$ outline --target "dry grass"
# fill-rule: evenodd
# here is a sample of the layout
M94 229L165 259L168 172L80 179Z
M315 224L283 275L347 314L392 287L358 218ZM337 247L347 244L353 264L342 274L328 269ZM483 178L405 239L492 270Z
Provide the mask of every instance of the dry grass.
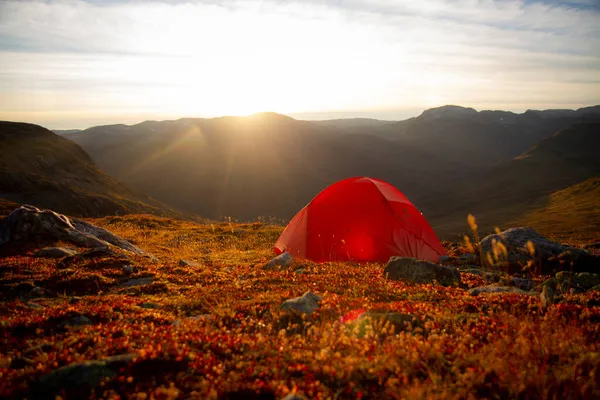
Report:
M24 397L40 376L69 363L136 351L137 358L91 392L65 386L56 392L64 398L199 398L203 399L278 398L295 391L314 399L368 398L373 399L443 399L508 398L531 399L595 398L600 392L600 291L567 297L566 302L543 310L537 297L509 294L470 296L464 289L427 285L410 285L384 279L381 264L369 264L296 262L289 271L264 271L261 267L272 255L271 248L283 227L258 224L197 224L155 217L134 215L91 220L159 257L157 264L140 257L132 258L133 274L127 276L115 258L80 260L58 269L56 261L6 253L0 260L0 282L3 286L0 311L0 397ZM310 290L324 297L317 312L306 318L279 313L280 302ZM411 314L417 321L402 332L367 320L359 324L352 318L362 310ZM33 299L22 298L15 286L27 280L45 288L50 295ZM88 317L91 325L59 328L60 322L76 314ZM152 276L152 284L122 288L120 281ZM470 287L483 283L476 275L463 274L463 279ZM140 308L145 302L153 302L158 308ZM27 308L27 300L46 308ZM455 255L463 249L455 245L449 251ZM78 302L69 301L74 293L82 296ZM198 265L179 265L182 258Z

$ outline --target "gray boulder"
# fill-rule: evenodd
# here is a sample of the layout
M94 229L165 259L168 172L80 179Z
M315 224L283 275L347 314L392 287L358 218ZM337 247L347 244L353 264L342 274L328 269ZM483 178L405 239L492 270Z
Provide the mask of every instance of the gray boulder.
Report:
M36 257L57 258L61 258L69 256L73 256L78 253L76 250L70 248L58 247L47 247L39 250L34 253L33 256Z
M482 258L489 267L515 273L521 273L531 259L533 261L530 268L539 273L548 274L556 270L567 270L572 269L576 271L592 271L600 269L600 258L592 255L584 250L559 244L549 240L531 228L520 227L506 230L500 233L486 236L480 243L480 249L482 253ZM503 244L506 248L506 256L500 254L497 261L494 256L490 264L487 255L494 255L494 242ZM529 241L533 243L534 251L533 256L527 247Z
M320 306L318 304L322 299L322 297L311 292L307 292L300 297L289 299L284 301L282 305L280 306L280 310L290 313L301 313L310 315L316 309Z
M456 286L461 284L460 273L455 269L425 261L418 260L414 258L400 257L391 257L384 270L384 276L392 280L401 280L421 284L428 284L437 283L444 286Z
M289 267L293 263L293 258L290 253L284 252L271 260L262 268L266 270L281 269Z
M42 237L58 241L59 240L66 241L82 247L105 249L114 246L136 254L152 257L152 256L123 239L104 229L95 226L84 221L69 218L50 210L41 210L33 206L25 205L17 209L0 221L0 246L15 241L29 241Z

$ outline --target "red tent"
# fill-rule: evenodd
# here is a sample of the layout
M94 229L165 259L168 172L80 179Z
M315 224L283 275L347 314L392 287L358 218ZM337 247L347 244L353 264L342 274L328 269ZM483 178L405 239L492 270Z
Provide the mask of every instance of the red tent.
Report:
M388 183L377 179L364 177L355 177L346 179L333 184L322 191L292 219L277 241L274 251L279 254L287 252L294 256L319 262L328 261L388 261L391 256L403 256L437 262L440 256L447 254L433 230L419 210L398 190Z

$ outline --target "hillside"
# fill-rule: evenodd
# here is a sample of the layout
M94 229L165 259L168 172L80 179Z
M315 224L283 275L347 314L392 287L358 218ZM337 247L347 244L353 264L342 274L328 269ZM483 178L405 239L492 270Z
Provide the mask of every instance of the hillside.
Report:
M600 159L597 155L596 149L600 146L600 123L580 123L556 133L549 138L541 141L518 157L492 168L484 175L458 188L446 197L447 208L429 217L438 224L439 231L445 234L466 228L466 220L458 221L451 216L455 214L466 215L471 212L478 217L482 229L491 230L495 226L506 227L517 221L533 223L532 217L539 217L537 225L541 224L549 228L553 225L542 222L545 218L540 204L553 204L557 201L565 207L565 193L575 193L567 191L560 194L556 192L586 180L600 176ZM576 224L582 219L578 218L562 228L556 225L556 233L564 228L570 231L576 231ZM589 217L588 224L598 224L598 214L583 213L580 218ZM600 206L600 198L585 194L582 200ZM578 189L592 188L593 179ZM575 191L581 196L581 191Z
M83 149L74 143L36 125L22 123L0 122L0 198L19 203L26 203L75 216L91 216L118 215L130 213L148 213L169 216L181 215L171 208L143 194L128 188L124 185L101 171Z
M352 176L373 176L388 181L397 187L429 217L442 215L448 212L446 197L455 189L483 176L489 168L518 156L540 140L549 137L558 130L587 118L597 118L596 110L573 111L572 115L545 115L543 111L518 114L495 111L477 111L461 107L447 106L426 111L419 117L397 122L356 119L313 122L297 120L273 113L263 113L248 117L225 117L209 119L183 119L172 121L148 121L132 126L122 125L100 126L64 136L79 144L91 155L101 168L125 183L177 208L214 218L230 216L243 220L251 220L261 216L289 219L315 195L331 183Z
M516 220L515 224L533 227L543 234L551 236L564 240L600 241L600 176L596 176L562 190L553 193L538 204L534 210Z

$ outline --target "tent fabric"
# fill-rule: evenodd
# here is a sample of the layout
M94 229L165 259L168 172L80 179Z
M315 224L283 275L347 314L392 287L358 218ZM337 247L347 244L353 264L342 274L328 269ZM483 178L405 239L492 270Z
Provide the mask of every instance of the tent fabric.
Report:
M446 253L435 233L422 214L400 191L390 184L374 178L354 177L337 182L326 188L320 193L291 220L277 241L274 250L277 254L287 252L294 256L319 262L332 261L353 261L362 262L373 261L386 262L392 256L405 256L435 262Z

